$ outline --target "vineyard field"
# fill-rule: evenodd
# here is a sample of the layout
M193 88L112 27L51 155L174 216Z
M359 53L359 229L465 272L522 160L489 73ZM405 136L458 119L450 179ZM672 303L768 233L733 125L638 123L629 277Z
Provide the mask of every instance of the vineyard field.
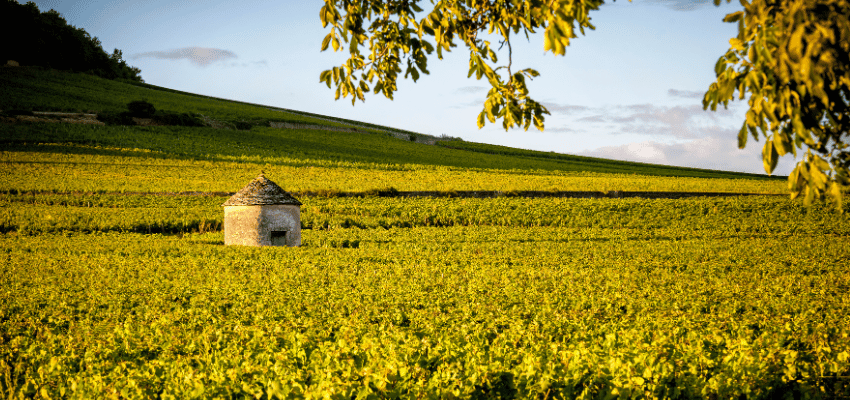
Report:
M199 397L358 398L473 398L598 398L610 395L664 397L771 397L789 392L827 398L847 389L841 377L850 372L850 260L849 221L825 206L807 210L784 197L702 198L675 200L619 199L480 199L304 198L303 248L224 247L220 227L220 196L172 196L9 194L2 196L2 211L0 321L4 395L85 398L93 396L187 398Z
M357 122L213 98L166 89L44 69L21 67L0 69L0 398L6 399L194 399L221 398L357 400L376 399L850 399L850 201L840 214L831 203L806 206L789 198L786 178L591 158L451 140L420 144L376 131L394 129L358 122L358 131L314 129L321 125L335 129ZM301 200L302 247L224 247L222 202L261 173ZM173 126L97 126L23 121L17 116L32 110L117 113L141 97L163 110L202 114L246 129ZM684 198L621 197L622 192L671 192ZM271 120L307 124L308 129L272 129ZM591 193L600 198L557 197L562 192ZM489 195L462 197L460 193L485 192Z
M10 233L0 236L2 343L3 394L68 398L160 396L164 398L233 397L328 398L598 398L613 395L640 397L770 398L787 392L827 398L843 390L840 378L850 372L850 243L845 235L809 233L693 237L678 227L661 234L633 235L620 229L495 226L446 227L306 230L302 248L247 248L222 246L221 233L176 235L62 232L27 236Z
M748 197L672 199L658 199L476 198L410 198L358 197L338 198L302 197L301 222L303 229L320 230L351 229L369 235L376 229L468 226L551 227L578 229L607 229L650 238L657 235L668 238L672 232L676 238L703 237L791 236L797 234L846 236L850 234L850 226L846 217L837 217L833 209L823 204L807 209L786 197ZM222 204L227 196L197 196L25 194L0 194L0 231L33 234L69 231L80 232L197 233L220 230L223 222Z
M609 174L590 171L548 170L537 164L529 164L525 168L505 169L487 168L491 160L484 157L509 157L478 154L482 159L449 154L437 160L431 153L422 155L435 164L409 164L398 158L397 163L357 161L339 159L288 155L282 151L261 156L214 155L199 152L189 156L176 154L169 148L189 149L176 139L157 150L153 150L62 142L61 132L51 137L54 126L47 125L39 138L31 144L15 143L0 152L0 172L5 177L0 183L0 191L110 192L234 192L263 171L288 190L296 192L323 191L359 192L391 187L401 191L455 191L468 190L501 191L543 190L554 191L600 191L717 192L783 194L787 192L787 182L781 179L749 179L648 176L636 174ZM395 146L417 149L434 147L396 141ZM371 146L393 148L377 138ZM327 141L334 138L335 133L327 135ZM434 165L443 160L449 165ZM357 137L349 137L354 143Z

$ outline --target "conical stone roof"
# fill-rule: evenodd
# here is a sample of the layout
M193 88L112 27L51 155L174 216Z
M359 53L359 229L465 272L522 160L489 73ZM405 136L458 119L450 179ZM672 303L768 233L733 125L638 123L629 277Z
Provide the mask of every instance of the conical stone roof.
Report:
M301 205L303 204L276 184L261 174L247 185L226 201L222 206L268 205Z

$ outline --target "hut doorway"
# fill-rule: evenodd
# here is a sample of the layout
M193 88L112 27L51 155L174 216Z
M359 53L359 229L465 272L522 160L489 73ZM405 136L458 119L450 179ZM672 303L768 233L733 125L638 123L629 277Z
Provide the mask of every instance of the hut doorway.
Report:
M272 246L287 246L287 236L286 238L287 231L271 231L270 236L270 241Z

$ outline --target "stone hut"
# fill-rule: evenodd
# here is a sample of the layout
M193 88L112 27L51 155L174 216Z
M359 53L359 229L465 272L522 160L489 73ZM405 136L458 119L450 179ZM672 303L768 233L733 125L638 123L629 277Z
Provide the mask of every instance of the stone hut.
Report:
M301 246L300 206L303 204L276 184L261 174L224 203L224 237L225 245L270 246Z

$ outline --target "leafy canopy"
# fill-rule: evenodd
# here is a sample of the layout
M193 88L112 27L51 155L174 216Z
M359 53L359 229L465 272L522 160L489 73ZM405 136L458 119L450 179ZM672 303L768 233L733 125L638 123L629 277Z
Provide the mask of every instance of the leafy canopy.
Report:
M841 210L842 191L849 185L850 155L847 144L850 119L850 0L741 0L744 10L727 15L724 21L738 24L738 36L729 40L731 47L718 61L715 68L717 79L710 87L703 100L704 107L715 111L718 104L728 105L729 100L748 98L749 109L738 136L739 148L745 147L749 134L756 140L763 135L766 139L762 152L765 172L772 173L780 156L791 153L796 157L798 149L805 149L804 156L788 178L792 198L803 194L806 204L827 194L835 200Z
M331 32L325 37L321 47L323 51L332 46L335 52L348 44L350 58L340 66L323 72L319 79L330 87L332 82L336 87L336 98L352 96L352 105L358 99L365 100L364 93L371 90L392 100L398 76L404 64L404 76L417 81L421 73L427 74L428 55L435 51L441 60L444 51L450 51L458 40L469 49L469 76L487 79L491 86L478 119L480 129L488 119L492 123L501 118L504 129L520 126L527 130L532 123L542 131L544 127L544 114L549 114L548 110L530 97L526 81L540 74L531 68L514 70L511 57L511 35L529 35L543 29L545 50L562 56L571 39L576 37L576 30L584 34L586 28L594 30L587 13L603 4L603 0L557 1L521 0L440 0L425 14L419 4L421 0L326 0L319 13L323 26L331 25ZM500 66L492 42L479 38L485 35L498 34L501 39L499 45L508 47L508 62ZM370 53L365 55L360 51L365 45ZM417 14L425 16L417 22Z
M792 198L803 194L806 203L829 194L841 208L842 193L850 183L850 156L847 143L850 118L850 0L740 0L745 10L727 15L724 21L738 23L739 35L730 40L731 48L716 63L717 82L712 83L703 100L703 107L714 111L719 103L727 108L729 100L749 98L746 119L739 133L739 147L744 148L748 135L767 138L762 152L765 170L772 173L780 156L805 148L804 157L788 178ZM518 126L527 130L532 123L542 131L548 110L530 97L526 81L540 74L530 68L514 70L511 57L511 37L544 31L544 50L561 56L576 34L593 28L588 13L603 4L603 0L432 0L433 9L426 12L418 5L422 0L327 0L319 13L323 27L332 27L322 44L322 49L342 50L347 43L350 56L342 65L321 73L319 81L336 86L336 98L352 96L352 104L370 90L392 99L398 76L403 71L415 81L427 70L427 58L435 49L439 58L460 40L470 52L469 76L485 77L491 86L478 119L478 127L501 118L504 129ZM500 38L498 45L508 47L508 61L500 65L490 42L479 37L495 34Z

